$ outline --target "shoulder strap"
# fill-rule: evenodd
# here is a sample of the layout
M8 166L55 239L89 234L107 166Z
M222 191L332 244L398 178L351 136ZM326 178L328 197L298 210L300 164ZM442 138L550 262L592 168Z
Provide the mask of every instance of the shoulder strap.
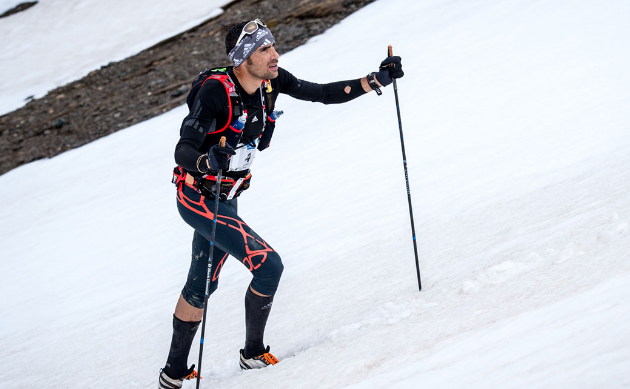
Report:
M232 123L233 116L238 115L239 117L243 110L242 103L235 86L228 73L223 74L213 74L208 77L204 81L204 83L210 79L214 79L219 81L223 84L227 94L228 98L228 110L229 114L228 119L224 127L216 131L221 132L225 130ZM241 112L235 112L235 109ZM238 106L234 105L238 102ZM235 100L237 102L232 102Z
M194 92L194 96L199 91L208 80L214 79L222 83L225 89L228 99L228 119L225 125L221 128L217 130L216 127L212 133L218 133L226 130L232 121L233 117L241 115L244 109L242 102L234 83L226 69L228 68L214 68L212 69L207 69L198 76L191 89L191 96Z
M269 116L273 110L273 105L274 105L272 97L272 89L271 80L266 80L264 81L265 97L265 101L264 103L266 108L265 113L266 116Z

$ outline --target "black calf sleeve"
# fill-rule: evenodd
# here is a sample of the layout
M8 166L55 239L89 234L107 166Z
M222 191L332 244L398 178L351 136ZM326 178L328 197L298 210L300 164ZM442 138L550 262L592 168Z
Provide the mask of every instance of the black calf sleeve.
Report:
M164 371L168 376L174 379L182 378L188 369L187 360L194 337L201 321L193 322L184 322L173 315L173 335L169 353Z
M245 346L243 353L245 358L251 358L263 354L265 350L263 339L266 323L272 306L273 296L265 297L254 294L248 286L245 298L246 339Z

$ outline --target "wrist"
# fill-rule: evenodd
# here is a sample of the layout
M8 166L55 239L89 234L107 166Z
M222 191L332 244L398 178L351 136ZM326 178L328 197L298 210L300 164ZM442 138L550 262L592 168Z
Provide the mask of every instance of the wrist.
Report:
M197 171L204 174L211 170L210 168L209 159L207 154L203 154L199 156L199 157L196 164Z
M382 86L378 81L376 77L376 73L373 72L369 74L366 77L368 84L371 89L376 91L378 95L381 95L382 93L380 89Z
M368 82L368 76L361 78L360 81L363 91L366 93L372 92L373 90L370 86Z
M373 76L373 78L378 87L383 87L383 86L379 81L377 75L377 74L378 73L374 72L370 74L374 75Z

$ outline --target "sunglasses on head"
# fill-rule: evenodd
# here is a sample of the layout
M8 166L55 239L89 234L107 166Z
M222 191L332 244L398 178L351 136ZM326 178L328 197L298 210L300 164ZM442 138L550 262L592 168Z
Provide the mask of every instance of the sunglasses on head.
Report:
M256 19L254 20L249 22L244 26L242 31L237 41L236 42L235 46L238 46L239 44L246 35L251 35L257 31L260 25L262 27L267 27L260 19Z

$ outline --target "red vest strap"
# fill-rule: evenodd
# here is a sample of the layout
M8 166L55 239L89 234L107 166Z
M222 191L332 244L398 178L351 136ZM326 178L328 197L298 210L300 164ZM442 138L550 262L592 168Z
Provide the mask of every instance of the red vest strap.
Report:
M229 113L228 115L228 119L224 127L209 134L213 134L220 133L226 130L231 123L232 119L232 114L233 110L231 98L230 97L234 95L238 96L235 89L234 83L232 83L230 77L227 75L218 75L214 74L207 77L203 82L202 86L210 79L214 79L220 81L223 85L226 91L228 98L228 109Z

